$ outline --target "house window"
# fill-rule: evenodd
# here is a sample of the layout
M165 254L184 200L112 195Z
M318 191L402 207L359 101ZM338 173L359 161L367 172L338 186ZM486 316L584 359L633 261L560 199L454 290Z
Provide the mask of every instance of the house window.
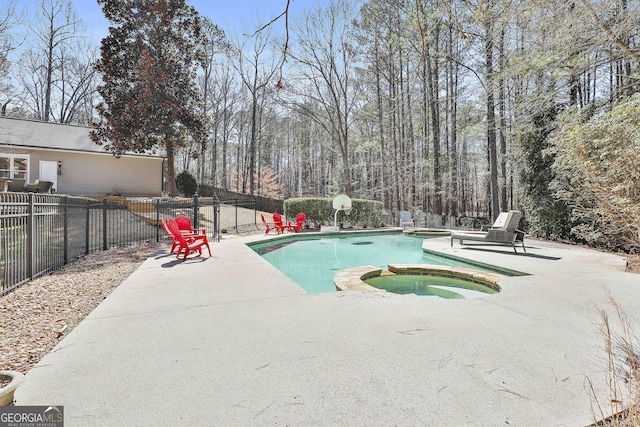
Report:
M28 182L29 170L29 155L9 154L0 154L0 178L17 179L23 179Z

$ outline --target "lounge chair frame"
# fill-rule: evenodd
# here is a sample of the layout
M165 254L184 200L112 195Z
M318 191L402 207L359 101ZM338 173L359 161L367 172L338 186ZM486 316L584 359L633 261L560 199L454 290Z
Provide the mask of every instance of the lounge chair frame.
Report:
M522 217L522 212L516 210L512 210L506 213L503 213L497 218L495 224L485 231L475 232L451 231L451 247L453 244L454 240L458 240L460 245L464 245L464 241L470 241L497 244L511 245L517 254L516 245L521 245L524 252L526 252L526 248L524 242L524 237L525 233L517 228L519 222Z

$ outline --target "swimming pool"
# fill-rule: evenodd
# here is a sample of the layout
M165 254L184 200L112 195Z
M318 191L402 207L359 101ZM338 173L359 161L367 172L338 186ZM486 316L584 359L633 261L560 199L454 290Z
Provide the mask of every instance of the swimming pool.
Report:
M407 236L400 232L386 233L344 233L324 236L316 234L312 235L295 235L281 239L254 243L248 245L255 251L299 285L310 294L336 291L333 278L338 271L358 266L369 265L386 269L388 264L429 264L471 268L479 270L505 273L489 266L475 264L459 259L441 256L436 253L425 253L422 249L423 236Z

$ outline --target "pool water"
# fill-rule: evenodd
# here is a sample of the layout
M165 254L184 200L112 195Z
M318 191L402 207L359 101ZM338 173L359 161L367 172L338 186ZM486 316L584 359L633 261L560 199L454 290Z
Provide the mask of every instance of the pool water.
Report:
M497 291L477 283L457 278L428 275L399 274L388 276L379 276L364 280L366 283L374 287L398 294L414 294L422 296L433 296L448 299L463 299L481 297L490 294L495 294Z
M408 264L419 263L483 269L462 260L455 260L432 253L423 253L422 244L425 237L407 236L401 233L382 233L374 234L352 233L326 236L296 236L280 240L263 242L248 245L255 251L294 281L310 294L336 291L333 278L338 271L359 266L371 265L385 270L388 264Z

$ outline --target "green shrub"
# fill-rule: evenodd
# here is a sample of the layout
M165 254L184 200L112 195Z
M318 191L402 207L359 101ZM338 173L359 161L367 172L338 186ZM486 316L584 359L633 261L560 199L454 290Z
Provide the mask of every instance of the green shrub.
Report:
M187 197L193 196L196 192L198 187L197 182L195 178L189 171L186 170L179 173L176 178L176 184L178 191Z
M555 154L551 149L550 135L557 124L557 106L551 105L530 117L531 122L528 127L521 129L516 137L522 151L522 157L526 166L520 170L521 186L523 193L523 201L529 224L529 231L535 236L551 239L568 239L571 235L571 215L566 203L558 198L549 187L555 176L552 166L555 160Z
M284 214L286 218L295 218L296 215L301 212L305 213L307 226L314 228L318 228L322 225L333 225L335 212L332 206L333 198L301 197L303 198L291 198L284 201ZM352 199L352 210L348 216L344 211L339 211L337 217L338 223L344 226L359 227L379 227L383 225L382 217L383 211L383 202L363 199Z
M570 210L573 223L571 231L574 236L593 246L633 253L640 253L640 192L637 187L640 180L640 106L640 96L636 95L628 100L615 105L612 110L585 118L582 111L569 111L564 114L556 132L551 140L555 156L552 170L555 175L549 186L557 198L563 201Z

